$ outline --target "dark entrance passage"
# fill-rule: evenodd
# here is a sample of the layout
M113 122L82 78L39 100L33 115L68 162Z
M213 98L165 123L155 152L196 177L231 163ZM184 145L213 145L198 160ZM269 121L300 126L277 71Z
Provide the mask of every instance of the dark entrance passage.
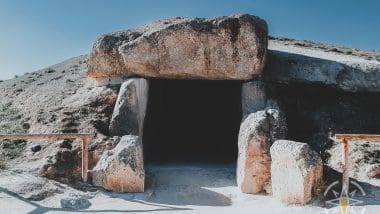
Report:
M241 117L241 82L231 81L157 80L150 80L150 92L146 118L145 123L143 140L144 148L144 155L147 161L160 161L165 162L172 161L195 162L207 162L220 163L236 161L237 155L237 145L238 135Z

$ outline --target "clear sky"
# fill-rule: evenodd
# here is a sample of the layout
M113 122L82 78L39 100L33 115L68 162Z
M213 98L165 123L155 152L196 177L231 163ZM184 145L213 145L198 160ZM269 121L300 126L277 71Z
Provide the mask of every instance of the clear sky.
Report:
M370 50L380 51L380 0L374 0L4 0L3 0L0 0L0 79L7 79L20 74L37 70L62 61L68 58L88 53L95 38L104 33L131 28L158 19L180 16L195 17L211 17L241 13L248 13L257 15L266 20L269 25L270 35L316 41Z

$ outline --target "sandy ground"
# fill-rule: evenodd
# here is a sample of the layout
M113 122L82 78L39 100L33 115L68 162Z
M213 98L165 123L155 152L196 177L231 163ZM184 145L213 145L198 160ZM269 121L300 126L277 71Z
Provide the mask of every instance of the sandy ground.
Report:
M32 214L41 213L75 213L79 212L86 213L147 213L151 212L158 213L247 213L273 213L298 214L310 213L312 214L325 213L322 202L315 201L306 206L285 206L271 196L261 195L250 195L240 193L235 182L235 167L232 165L201 165L197 164L187 165L183 164L179 165L154 165L150 164L147 168L148 186L145 193L128 194L112 193L100 190L86 193L89 198L92 205L89 209L74 212L60 208L59 200L69 191L79 191L66 187L64 192L56 194L48 198L38 202L31 202L10 191L11 186L5 182L15 183L17 181L9 177L6 182L3 175L0 181L0 213L5 213L9 214L28 213ZM380 212L380 192L377 193L367 198L364 206L357 207L361 209L365 208L365 214L375 214ZM332 208L329 213L334 213Z

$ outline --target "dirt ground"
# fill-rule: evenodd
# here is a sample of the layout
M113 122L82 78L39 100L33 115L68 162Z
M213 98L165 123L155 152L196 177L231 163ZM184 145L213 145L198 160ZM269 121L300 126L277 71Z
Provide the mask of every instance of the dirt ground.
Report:
M149 164L147 168L147 189L145 193L124 193L111 193L106 191L95 189L85 192L80 191L56 182L35 177L17 171L2 173L0 177L0 213L14 214L23 213L29 213L33 214L42 213L149 213L219 213L284 213L299 214L309 213L314 214L325 213L323 198L319 198L305 206L286 206L280 203L277 199L267 195L250 195L240 193L235 181L235 165L178 164ZM73 211L60 208L60 199L70 192L74 192L84 195L90 199L91 207L85 210ZM364 214L375 214L380 212L380 190L372 191L363 199L364 203L357 208L364 209ZM30 201L24 198L33 198L38 199L39 194L50 194L51 196L39 201ZM29 189L19 184L29 185L25 181L30 181L30 185L37 186L38 190L31 188ZM328 213L335 213L332 207ZM32 184L41 183L41 186ZM19 193L20 189L24 191Z

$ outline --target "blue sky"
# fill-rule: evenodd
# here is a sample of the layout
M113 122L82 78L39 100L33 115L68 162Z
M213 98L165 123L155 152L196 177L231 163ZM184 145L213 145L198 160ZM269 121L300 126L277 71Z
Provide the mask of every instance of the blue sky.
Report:
M195 17L211 17L241 13L248 13L260 16L268 22L271 35L310 40L370 50L380 50L380 1L374 0L218 0L102 0L0 0L0 79L7 79L20 74L37 70L62 61L68 58L88 53L95 38L104 33L131 28L158 19L180 16Z

